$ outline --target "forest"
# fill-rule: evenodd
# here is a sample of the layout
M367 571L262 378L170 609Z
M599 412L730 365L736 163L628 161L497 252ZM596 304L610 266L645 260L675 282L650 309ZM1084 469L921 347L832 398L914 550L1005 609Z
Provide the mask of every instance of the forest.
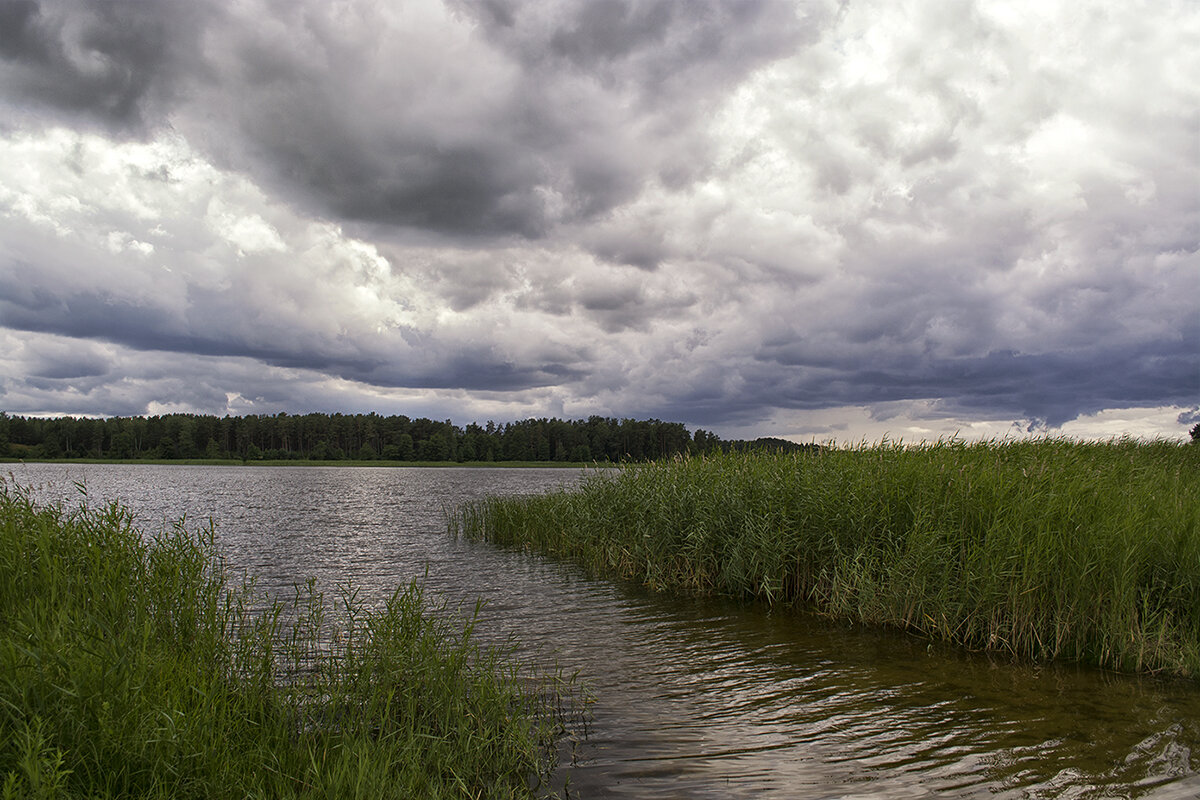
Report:
M444 462L616 462L653 460L672 456L760 446L781 450L801 447L785 440L725 441L701 428L692 433L681 423L592 416L585 420L529 419L512 423L457 426L451 420L440 421L396 415L323 413L228 416L185 414L97 419L70 417L46 418L0 415L0 458L152 460L238 459L246 461L262 460Z

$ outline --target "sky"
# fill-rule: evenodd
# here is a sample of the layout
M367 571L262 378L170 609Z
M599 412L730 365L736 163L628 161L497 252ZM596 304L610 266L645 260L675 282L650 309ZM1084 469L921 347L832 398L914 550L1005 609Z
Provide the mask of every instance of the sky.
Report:
M774 436L806 442L1029 436L1184 438L1200 414L1200 5L1192 0L848 0L701 2L694 0L0 0L0 410L21 415L255 414L372 411L466 422L597 415L672 420L734 438Z

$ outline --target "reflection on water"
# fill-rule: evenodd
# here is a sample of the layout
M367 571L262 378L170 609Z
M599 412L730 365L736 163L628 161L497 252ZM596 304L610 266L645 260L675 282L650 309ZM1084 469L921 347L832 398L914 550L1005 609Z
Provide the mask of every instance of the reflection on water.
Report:
M40 495L73 501L79 496L71 481L83 481L93 502L119 498L137 511L144 526L153 530L186 514L193 523L211 517L230 563L257 576L260 588L289 594L294 583L313 575L327 588L352 581L368 600L380 600L401 583L426 574L428 587L455 603L488 600L481 631L498 639L516 633L529 655L580 672L597 698L590 735L570 773L571 795L587 798L867 798L955 796L1015 798L1200 797L1197 746L1200 741L1200 684L1113 675L1070 665L1016 665L906 637L721 601L701 602L646 593L638 587L595 581L568 565L447 536L443 508L487 494L543 491L581 479L571 470L13 465L18 483L41 486Z

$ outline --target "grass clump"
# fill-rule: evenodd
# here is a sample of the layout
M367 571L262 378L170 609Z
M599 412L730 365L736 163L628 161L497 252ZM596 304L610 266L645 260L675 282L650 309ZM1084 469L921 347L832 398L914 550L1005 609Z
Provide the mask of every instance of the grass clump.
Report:
M418 582L397 591L382 609L367 610L351 590L330 604L309 583L291 604L268 602L244 583L231 588L215 550L211 529L189 534L182 525L149 539L132 527L130 514L118 505L72 510L34 505L27 493L0 484L0 798L353 798L530 797L545 793L568 694L554 677L532 678L510 662L507 650L479 646L472 637L474 617L459 618L427 605Z
M888 625L965 645L1037 659L1062 658L1128 671L1160 671L1189 677L1200 673L1200 449L1169 442L1116 440L1098 444L1050 438L968 444L955 440L913 447L890 443L796 454L729 454L641 464L591 478L580 488L537 497L487 499L464 509L453 523L462 533L574 560L599 573L639 581L655 589L750 597L865 623Z

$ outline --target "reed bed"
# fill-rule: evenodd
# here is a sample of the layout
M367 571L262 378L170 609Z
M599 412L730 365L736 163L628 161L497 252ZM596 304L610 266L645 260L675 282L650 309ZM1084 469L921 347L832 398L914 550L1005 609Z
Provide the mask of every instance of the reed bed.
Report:
M266 601L247 584L228 581L208 530L189 534L182 525L151 538L134 529L129 512L114 504L101 509L37 507L22 490L0 483L0 798L350 798L534 797L547 793L557 739L571 710L571 688L556 675L535 677L511 660L509 650L478 645L473 636L474 616L428 604L418 582L397 591L382 609L365 609L351 590L329 603L309 584L290 604Z
M1127 440L1093 443L1047 438L1027 441L941 442L913 447L890 442L801 454L728 454L633 465L591 477L579 489L532 497L488 499L462 509L451 525L458 533L576 561L597 574L633 580L658 590L755 598L772 605L796 607L847 620L894 627L967 646L1034 659L1069 659L1113 669L1200 677L1200 446Z

